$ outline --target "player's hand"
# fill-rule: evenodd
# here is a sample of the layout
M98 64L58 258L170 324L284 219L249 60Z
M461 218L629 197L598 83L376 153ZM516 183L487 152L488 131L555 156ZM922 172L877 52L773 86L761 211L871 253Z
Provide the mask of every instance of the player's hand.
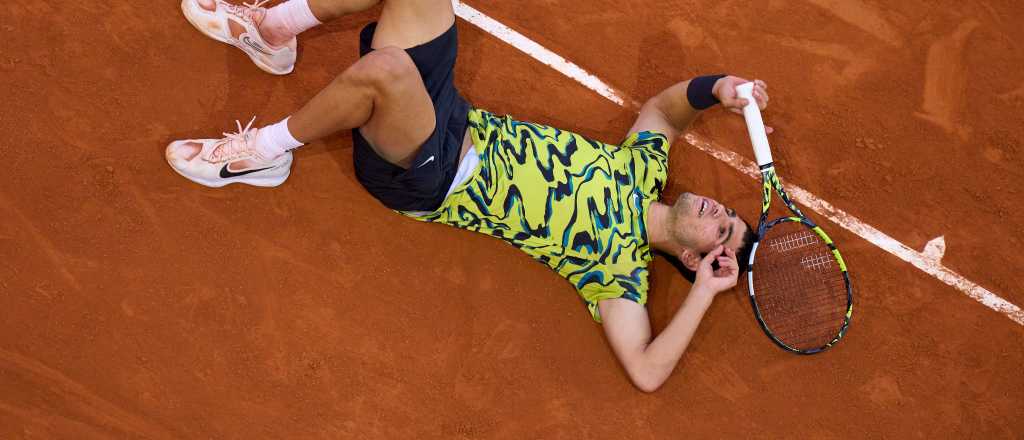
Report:
M699 290L711 295L730 289L736 285L739 272L736 256L734 251L721 245L707 254L702 260L697 269L693 290ZM713 269L712 264L716 260L719 267L717 270Z
M712 92L725 108L734 113L742 115L742 109L748 104L748 100L743 98L739 97L736 91L736 86L746 83L751 81L735 76L728 76L718 79L713 87ZM766 108L770 99L767 93L767 84L763 81L755 79L754 84L753 95L758 106L762 111ZM766 126L766 132L771 133L774 129Z

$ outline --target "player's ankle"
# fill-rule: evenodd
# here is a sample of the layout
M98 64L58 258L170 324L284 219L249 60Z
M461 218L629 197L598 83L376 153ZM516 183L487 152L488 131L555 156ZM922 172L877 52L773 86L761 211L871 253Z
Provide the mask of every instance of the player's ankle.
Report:
M283 31L272 26L266 26L265 21L259 25L258 30L264 41L273 48L280 48L286 46L291 39L295 36Z
M312 12L306 0L290 0L266 10L260 25L260 31L266 42L271 45L282 46L301 33L318 25L322 24Z
M288 127L289 117L277 123L269 125L260 129L256 136L252 147L259 156L268 161L274 160L286 152L304 145L304 143L294 138Z

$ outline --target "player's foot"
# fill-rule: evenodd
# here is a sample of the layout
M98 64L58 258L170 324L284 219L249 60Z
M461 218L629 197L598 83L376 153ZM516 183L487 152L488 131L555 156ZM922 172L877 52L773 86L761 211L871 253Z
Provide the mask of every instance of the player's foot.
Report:
M182 0L181 7L185 17L194 27L212 39L235 46L245 52L259 68L269 73L283 75L292 72L296 59L296 41L294 37L284 45L272 47L259 32L259 25L266 13L266 9L260 7L269 0L260 0L251 4L235 5L222 0Z
M220 187L233 183L243 183L256 186L271 187L280 185L289 177L293 156L290 151L272 159L264 158L255 146L255 142L258 129L251 129L254 119L244 128L236 121L239 131L235 133L224 133L224 139L192 139L175 141L168 145L165 151L165 157L168 163L177 173L194 182L211 187Z

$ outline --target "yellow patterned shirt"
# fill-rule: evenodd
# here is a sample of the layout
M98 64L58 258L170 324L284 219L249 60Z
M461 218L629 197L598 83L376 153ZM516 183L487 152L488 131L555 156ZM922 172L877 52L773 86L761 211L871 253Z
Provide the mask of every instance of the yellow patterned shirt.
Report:
M446 224L491 235L508 242L554 270L575 286L594 319L599 322L598 300L623 297L646 305L648 286L648 265L651 259L646 226L646 214L651 203L659 199L666 180L669 142L663 134L648 131L632 134L620 145L610 145L588 139L580 135L543 125L521 122L474 108L469 115L469 132L480 162L470 176L453 190L438 209L431 213L404 213L420 220Z

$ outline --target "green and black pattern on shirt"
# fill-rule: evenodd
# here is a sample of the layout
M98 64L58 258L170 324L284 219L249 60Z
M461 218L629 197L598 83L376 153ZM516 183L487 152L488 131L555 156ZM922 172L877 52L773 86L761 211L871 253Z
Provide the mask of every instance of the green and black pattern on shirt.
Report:
M469 132L481 162L472 175L449 195L439 209L426 215L406 214L421 220L446 224L487 234L505 240L556 271L575 286L595 320L600 322L597 301L622 297L645 305L648 291L648 265L651 259L646 226L646 214L652 202L658 200L665 184L670 143L663 134L648 131L631 134L621 145L611 145L588 139L580 135L543 125L521 122L477 109L469 114Z

